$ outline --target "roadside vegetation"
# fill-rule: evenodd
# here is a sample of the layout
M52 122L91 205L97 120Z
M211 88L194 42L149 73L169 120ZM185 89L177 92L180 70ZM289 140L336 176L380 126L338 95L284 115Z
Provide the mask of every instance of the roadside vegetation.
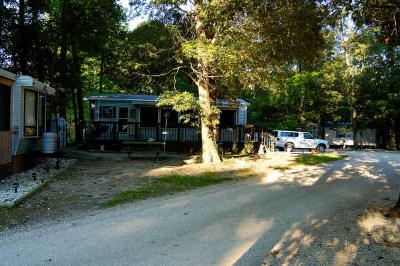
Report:
M217 173L208 172L203 174L193 176L185 175L171 175L162 177L153 183L135 190L131 190L125 191L115 195L104 203L104 207L111 207L123 203L131 201L142 200L152 197L165 195L170 194L181 191L188 190L224 182L224 181L233 180L233 178L224 177Z
M103 204L103 207L112 207L123 203L147 199L149 198L171 194L178 192L216 184L231 180L238 179L238 177L245 178L257 176L257 170L250 168L243 168L233 175L229 177L217 172L207 172L196 175L169 175L161 177L149 184L134 190L129 190L121 192L113 196ZM291 162L287 162L283 165L274 165L270 167L277 170L287 170L297 165L313 165L335 161L346 157L348 156L337 154L314 154L297 157Z
M302 156L298 157L294 160L295 164L302 165L314 165L322 163L325 163L341 159L342 159L348 156L345 155L335 154L314 154L310 155Z
M189 190L230 181L261 177L265 176L267 169L284 171L289 170L297 166L305 166L328 162L341 159L346 156L335 154L313 154L297 157L287 153L267 154L261 156L241 156L237 158L226 157L222 163L217 165L206 165L198 163L197 159L185 160L184 165L181 158L157 162L140 160L129 161L121 161L121 155L107 156L103 159L79 161L69 172L64 173L22 203L12 208L0 208L0 230L28 224L40 223L47 220L60 220L67 216L76 215L101 208L106 208L129 202L133 202ZM83 152L87 159L94 155Z

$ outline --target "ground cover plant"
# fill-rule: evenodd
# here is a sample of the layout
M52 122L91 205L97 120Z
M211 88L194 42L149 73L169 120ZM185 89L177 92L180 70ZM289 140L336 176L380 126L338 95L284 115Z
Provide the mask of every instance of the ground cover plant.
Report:
M126 202L138 200L143 200L152 197L164 195L169 194L180 191L188 190L215 184L221 183L229 180L233 180L233 178L224 177L217 173L209 172L198 175L191 176L189 175L170 175L159 178L158 180L148 185L135 190L130 190L119 193L115 195L107 201L104 205L106 207L110 207Z
M302 165L314 165L322 163L326 163L337 160L347 157L347 156L339 154L314 154L310 155L300 156L294 160L295 164Z

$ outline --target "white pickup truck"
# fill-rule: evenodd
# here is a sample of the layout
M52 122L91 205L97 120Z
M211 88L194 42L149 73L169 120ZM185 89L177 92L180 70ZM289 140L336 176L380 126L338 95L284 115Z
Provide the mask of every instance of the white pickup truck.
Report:
M276 143L276 147L281 150L285 150L289 152L293 151L293 149L303 149L316 150L320 152L324 152L329 146L328 142L324 140L314 138L310 133L306 132L293 131L275 130L273 133Z

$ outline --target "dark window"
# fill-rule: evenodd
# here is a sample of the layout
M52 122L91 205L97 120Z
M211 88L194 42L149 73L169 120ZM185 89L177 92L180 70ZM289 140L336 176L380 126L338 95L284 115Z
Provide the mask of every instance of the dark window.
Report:
M7 86L3 85L0 84L0 131L9 131L10 129L10 92L11 88Z
M314 137L309 133L304 133L304 139L314 139Z
M107 119L111 119L116 118L116 107L114 106L100 106L100 118Z
M119 110L119 119L128 119L128 107L120 107Z
M162 109L161 112L161 120L162 126L165 126L166 118L167 116L167 126L172 127L176 127L178 122L178 113L175 111L171 109Z
M281 132L280 136L283 137L298 137L299 135L298 133L294 132Z
M128 107L120 107L119 110L119 116L118 131L121 132L126 132L128 128L127 121L128 123Z
M136 109L130 109L129 119L134 122L136 122L137 118L137 114Z
M44 94L39 93L38 112L38 128L40 137L43 134L45 130L46 118L46 98Z
M155 107L141 107L140 110L140 121L142 126L148 126L155 127L158 122L158 109Z
M222 110L220 114L220 125L223 127L231 127L236 125L235 121L235 117L236 111L234 110Z
M336 138L346 138L346 132L336 131Z

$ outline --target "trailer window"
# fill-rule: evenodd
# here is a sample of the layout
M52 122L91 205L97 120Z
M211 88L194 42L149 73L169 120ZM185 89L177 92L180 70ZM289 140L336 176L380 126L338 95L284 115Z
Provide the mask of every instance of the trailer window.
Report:
M116 118L116 107L114 106L100 106L100 118L105 119L111 119Z
M46 110L46 98L44 94L39 93L38 106L38 131L39 135L43 135L43 134L45 130L46 116L45 118Z
M24 92L24 135L29 137L34 136L40 136L44 133L45 129L46 119L46 96L39 92L26 89Z
M37 127L38 123L37 118L37 113L38 115L37 109L38 101L37 96L37 92L29 90L25 90L24 97L24 135L27 136L37 136Z

